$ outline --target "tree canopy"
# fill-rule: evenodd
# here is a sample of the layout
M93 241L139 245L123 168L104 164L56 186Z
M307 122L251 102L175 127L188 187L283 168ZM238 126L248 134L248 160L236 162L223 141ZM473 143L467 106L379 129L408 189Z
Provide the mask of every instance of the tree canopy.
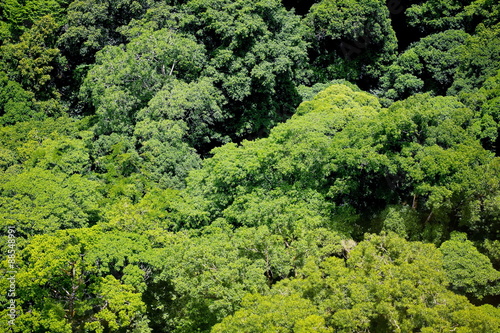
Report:
M0 332L61 333L323 332L500 332L500 5L490 0L399 1L361 0L260 0L251 2L240 0L5 0L0 3L0 263Z

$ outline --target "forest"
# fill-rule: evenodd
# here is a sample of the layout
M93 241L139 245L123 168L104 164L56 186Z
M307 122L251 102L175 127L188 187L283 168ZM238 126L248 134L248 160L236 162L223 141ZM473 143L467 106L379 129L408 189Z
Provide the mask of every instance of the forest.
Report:
M0 313L0 332L33 333L165 333L250 333L419 332L500 333L500 2L493 0L4 0L0 1Z

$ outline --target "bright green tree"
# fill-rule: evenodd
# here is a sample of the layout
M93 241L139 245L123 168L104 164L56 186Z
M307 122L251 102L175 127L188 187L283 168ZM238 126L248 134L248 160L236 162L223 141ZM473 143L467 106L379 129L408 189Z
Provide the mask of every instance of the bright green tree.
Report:
M243 300L242 305L243 309L238 311L232 316L226 317L222 323L216 325L212 328L211 332L215 333L222 332L232 333L243 332L255 333L260 332L281 332L285 333L300 332L300 333L311 332L329 333L334 331L326 327L324 318L318 315L319 311L310 301L299 297L295 295L264 296L258 295L249 295Z
M147 256L153 271L153 279L148 284L148 288L144 295L150 309L151 327L157 332L190 332L197 331L208 332L212 326L240 308L244 296L248 293L264 293L277 281L292 275L303 265L307 259L318 260L333 255L341 255L343 248L341 240L337 234L325 229L310 229L292 239L273 232L266 226L234 229L224 219L219 219L209 226L202 229L175 233L156 232L152 235L152 242L158 244Z
M99 184L95 181L87 179L78 174L68 175L58 172L34 167L24 171L12 170L4 172L0 175L0 213L2 226L15 225L20 235L31 235L51 232L61 229L80 227L86 227L95 223L99 218L99 201L101 196L98 190Z
M0 144L6 157L11 157L2 164L2 170L6 170L9 166L23 165L25 169L37 166L46 170L52 170L70 175L77 173L82 175L90 172L90 153L89 148L92 138L92 134L89 130L88 119L76 120L68 117L52 118L48 117L43 120L34 120L19 122L13 125L0 128Z
M222 323L213 327L213 332L257 332L266 331L267 327L273 327L273 332L295 332L306 326L306 332L312 332L316 328L324 332L357 332L361 331L380 332L432 332L455 329L461 332L493 332L500 329L500 314L497 308L489 306L476 307L470 304L465 297L457 295L447 289L448 282L443 265L442 255L433 245L407 241L392 234L369 235L349 252L346 259L334 257L327 258L319 264L307 263L295 278L283 280L272 288L269 296L252 295L247 297L242 309L224 319ZM268 315L270 311L277 314L275 318Z
M375 97L341 85L333 85L299 107L295 116L287 122L274 128L267 139L245 142L238 146L231 144L215 149L213 157L205 160L202 169L189 175L187 193L201 199L199 208L214 218L224 217L236 225L263 224L291 232L301 225L327 226L349 233L355 230L379 230L388 205L396 205L394 212L406 210L404 215L411 218L406 226L406 218L399 219L400 226L388 227L412 237L438 241L459 225L467 227L472 232L490 232L495 235L495 221L497 214L493 204L497 195L495 170L497 163L490 152L481 147L481 122L472 111L454 97L432 97L428 95L418 95L381 110L380 105ZM276 212L283 218L293 211L294 218L284 218L289 224L281 224L280 218L273 215L273 207L284 207ZM399 218L394 217L382 223L395 223ZM479 208L487 202L491 202L487 210Z
M238 147L232 143L213 150L214 156L205 160L201 170L193 172L187 180L188 184L187 192L194 196L204 198L204 209L214 218L223 216L236 225L268 225L274 230L280 230L285 233L293 233L303 226L324 226L332 224L327 217L334 210L348 214L340 215L337 227L341 229L345 226L347 216L351 211L331 205L324 200L331 180L329 176L332 171L330 163L332 153L335 148L333 141L336 134L352 121L375 115L380 106L376 98L360 91L354 91L346 86L334 85L319 94L314 100L302 104L294 117L285 123L279 125L272 130L269 138L252 141L245 141Z
M17 288L16 293L17 317L13 332L119 332L123 331L150 332L145 315L146 308L141 298L141 292L144 287L144 272L138 266L142 259L141 255L147 247L145 240L137 235L122 233L105 234L95 229L84 228L57 232L53 234L33 237L27 246L18 252L19 268L16 277ZM7 330L6 323L2 321L3 328Z
M53 16L60 26L64 19L65 9L71 1L67 0L30 0L26 1L12 0L4 0L0 5L0 41L17 41L20 35L29 29L36 22L44 16L49 15Z

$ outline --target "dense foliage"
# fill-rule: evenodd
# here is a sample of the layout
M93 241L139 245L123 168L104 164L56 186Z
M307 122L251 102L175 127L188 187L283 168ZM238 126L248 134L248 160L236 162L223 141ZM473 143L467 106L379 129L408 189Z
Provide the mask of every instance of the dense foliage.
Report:
M4 332L177 332L500 332L500 6L496 1L474 0L383 1L379 0L258 1L228 0L4 0L0 5L0 264L5 276L0 281L0 330Z

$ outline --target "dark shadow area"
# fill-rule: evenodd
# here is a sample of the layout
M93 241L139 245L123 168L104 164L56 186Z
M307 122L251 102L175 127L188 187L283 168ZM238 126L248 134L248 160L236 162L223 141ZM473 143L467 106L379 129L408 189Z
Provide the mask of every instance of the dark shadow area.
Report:
M419 40L423 37L418 28L410 27L407 22L407 19L405 13L406 9L413 5L413 4L422 3L422 1L389 0L385 0L388 7L390 14L392 28L394 29L398 42L398 51L402 52L407 49L409 45Z
M293 8L295 9L295 13L299 15L303 16L307 14L314 3L318 2L320 1L310 0L305 0L307 1L301 0L283 0L282 2L284 6L285 6L287 10L291 10Z

